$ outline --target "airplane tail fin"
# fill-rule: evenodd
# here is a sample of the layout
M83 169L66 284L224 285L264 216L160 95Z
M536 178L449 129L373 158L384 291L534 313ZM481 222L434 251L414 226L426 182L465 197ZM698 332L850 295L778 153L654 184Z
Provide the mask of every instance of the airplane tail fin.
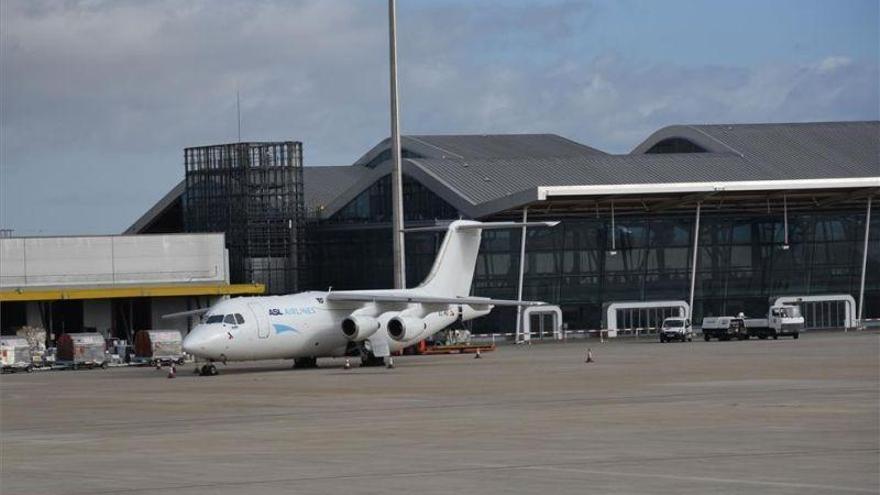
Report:
M404 232L447 231L431 270L425 279L417 288L428 295L461 297L469 295L473 278L483 230L529 227L552 227L560 222L482 222L466 220L456 220L447 226L408 229Z

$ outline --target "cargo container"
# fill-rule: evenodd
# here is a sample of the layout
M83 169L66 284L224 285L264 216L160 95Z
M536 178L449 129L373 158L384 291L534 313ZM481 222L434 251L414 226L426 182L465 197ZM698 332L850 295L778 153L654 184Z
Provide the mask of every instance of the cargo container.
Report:
M0 355L2 363L2 372L10 372L22 370L31 373L33 366L30 349L30 345L27 339L20 337L2 337L0 340Z
M84 366L90 368L97 366L106 367L108 361L106 351L106 344L103 335L99 333L70 333L61 335L57 343L57 350L56 363L62 365L67 365L76 369Z
M176 330L141 330L136 333L134 341L135 360L139 362L148 362L152 365L163 364L173 364L171 363L183 364L184 360L184 356L182 346L182 336L180 332Z

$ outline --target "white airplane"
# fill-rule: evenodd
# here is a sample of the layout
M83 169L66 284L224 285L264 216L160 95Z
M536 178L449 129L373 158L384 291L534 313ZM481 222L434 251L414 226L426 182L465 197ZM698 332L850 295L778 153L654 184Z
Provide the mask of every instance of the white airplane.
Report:
M356 345L365 364L379 364L393 352L415 344L458 321L466 321L488 314L494 306L529 306L546 304L542 302L503 300L469 296L483 230L523 227L553 227L559 222L483 222L456 220L447 227L428 227L406 231L447 231L430 273L419 286L408 289L308 292L282 296L249 297L224 300L207 309L166 315L166 318L204 312L203 320L184 338L183 351L208 361L199 371L201 375L217 375L216 362L294 358L294 367L313 367L318 357L342 357Z

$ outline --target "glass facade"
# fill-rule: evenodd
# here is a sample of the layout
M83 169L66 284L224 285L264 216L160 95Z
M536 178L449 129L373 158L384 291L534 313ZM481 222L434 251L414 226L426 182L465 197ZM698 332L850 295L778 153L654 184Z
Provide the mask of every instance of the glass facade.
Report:
M695 322L705 316L743 312L754 316L766 314L769 298L788 295L850 294L858 298L863 244L865 207L848 211L813 211L789 215L789 249L784 249L783 219L778 215L703 213L701 222L694 308ZM656 214L616 217L616 254L611 254L610 218L566 219L553 229L536 229L528 231L523 298L561 305L569 329L595 329L601 326L603 302L643 300L687 300L689 295L694 215ZM386 288L392 285L389 178L384 178L356 198L330 220L311 226L311 288L353 289ZM474 278L473 295L509 299L516 299L521 230L485 231ZM407 224L428 220L460 218L453 207L413 180L404 179ZM440 234L407 234L407 286L417 285L430 269L440 241ZM880 317L880 213L872 217L865 299L866 317ZM511 331L515 325L515 309L497 307L491 315L474 321L473 328L476 332ZM532 214L529 220L555 220Z
M334 224L370 224L386 222L390 224L392 216L391 193L391 183L390 176L386 176L379 180L340 210L329 223ZM447 203L416 181L404 176L403 189L403 202L406 207L404 213L406 222L421 221L432 221L440 219L458 218L458 212Z
M777 217L718 214L703 214L701 222L694 308L695 321L700 322L703 316L735 314L741 311L751 316L765 315L771 298L789 295L848 294L858 298L864 233L864 211L838 212L815 212L789 216L789 249L783 249L783 221ZM687 300L689 296L694 217L661 215L617 218L616 254L611 254L610 220L565 220L556 228L530 231L527 240L523 298L560 304L569 328L590 329L601 326L603 302L644 300ZM477 295L505 298L516 298L520 235L519 231L489 231L485 233L474 284ZM880 317L880 220L875 215L871 225L865 299L866 317ZM515 325L515 310L500 307L476 326L485 330L508 329Z
M316 289L325 289L330 286L339 290L349 289L388 288L393 286L392 266L391 218L392 214L390 176L385 176L355 198L328 221L312 224L308 230L309 247L309 287ZM436 220L459 218L459 213L454 208L416 181L404 176L403 197L407 225L432 223ZM406 236L406 256L407 287L416 285L428 274L441 238L439 233L413 233Z

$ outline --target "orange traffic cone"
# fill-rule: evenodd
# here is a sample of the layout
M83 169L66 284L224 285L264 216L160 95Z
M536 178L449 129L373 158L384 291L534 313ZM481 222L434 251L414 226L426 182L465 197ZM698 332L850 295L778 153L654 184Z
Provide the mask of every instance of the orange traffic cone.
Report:
M592 352L590 348L588 348L586 354L585 363L593 363L594 361L593 357L592 356Z
M176 368L174 364L172 364L169 369L169 371L167 377L167 378L171 379L176 377Z
M480 349L478 348L477 347L476 352L474 358L477 359L481 359L482 355L481 357Z
M344 365L344 369L347 369L345 370L351 369L351 364L349 359L346 359Z

